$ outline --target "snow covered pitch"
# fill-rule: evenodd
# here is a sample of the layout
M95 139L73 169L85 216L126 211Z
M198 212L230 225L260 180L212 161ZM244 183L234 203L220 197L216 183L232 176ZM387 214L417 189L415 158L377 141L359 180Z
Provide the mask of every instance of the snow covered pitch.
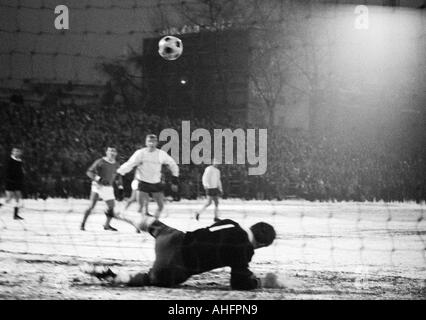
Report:
M111 287L82 273L80 268L86 264L108 265L115 269L138 270L148 270L154 259L154 241L148 233L137 234L131 226L113 220L112 225L118 228L119 232L104 231L102 227L104 204L100 202L93 215L89 218L85 232L78 230L88 200L66 199L50 199L46 200L26 200L22 212L25 221L12 220L13 210L7 206L0 208L0 299L194 299L339 299L426 299L426 236L425 205L412 203L330 203L310 202L297 200L279 201L263 201L221 200L221 217L230 218L247 227L258 221L270 222L276 228L278 237L272 246L257 250L251 264L251 270L260 276L268 272L278 272L288 286L284 289L255 290L250 292L234 291L229 288L229 269L225 268L194 276L178 288L161 288L151 287L139 288ZM178 202L167 202L162 218L165 223L182 230L191 230L211 224L213 220L212 208L205 211L198 223L193 217L194 211L202 205L202 201L184 201ZM136 217L136 207L131 207L128 213ZM152 212L156 204L150 202Z

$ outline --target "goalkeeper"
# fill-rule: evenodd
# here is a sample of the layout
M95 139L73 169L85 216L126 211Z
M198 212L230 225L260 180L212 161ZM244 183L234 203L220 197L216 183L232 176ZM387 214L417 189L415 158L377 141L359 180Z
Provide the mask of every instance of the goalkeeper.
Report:
M256 249L268 246L272 243L276 236L274 228L269 224L262 222L256 223L248 229L244 229L237 223L229 219L219 221L208 227L189 232L183 232L168 226L153 217L144 216L141 222L137 223L123 217L117 218L137 226L142 230L150 233L155 239L155 262L149 271L131 274L126 272L115 272L107 267L91 267L84 272L115 285L125 285L134 287L149 286L171 287L185 282L189 277L218 268L227 266L231 267L230 284L233 290L250 290L258 288L277 288L283 286L271 272L261 279L255 276L249 269L249 264Z

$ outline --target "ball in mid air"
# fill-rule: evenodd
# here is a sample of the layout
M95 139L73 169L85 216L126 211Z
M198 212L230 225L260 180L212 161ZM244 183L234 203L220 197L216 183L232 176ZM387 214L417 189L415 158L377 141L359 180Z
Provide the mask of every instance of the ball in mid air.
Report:
M159 49L158 51L161 57L167 60L174 60L178 59L181 55L183 51L183 46L182 42L179 38L172 36L164 36L159 42Z

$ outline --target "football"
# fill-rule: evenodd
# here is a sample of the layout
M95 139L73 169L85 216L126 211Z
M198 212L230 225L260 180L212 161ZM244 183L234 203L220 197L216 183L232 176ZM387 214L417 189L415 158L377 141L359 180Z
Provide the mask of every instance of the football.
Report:
M172 36L166 36L161 39L160 40L158 46L159 46L159 50L158 51L161 57L167 60L174 60L178 59L181 55L183 51L183 46L182 42L179 38Z

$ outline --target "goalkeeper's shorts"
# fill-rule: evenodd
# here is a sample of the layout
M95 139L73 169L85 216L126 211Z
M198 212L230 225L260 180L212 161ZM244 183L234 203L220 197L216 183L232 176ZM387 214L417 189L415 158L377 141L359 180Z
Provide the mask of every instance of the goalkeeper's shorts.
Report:
M115 200L114 190L112 186L104 186L99 184L95 182L92 183L91 192L96 193L98 194L99 198L100 198L105 201L114 200Z

